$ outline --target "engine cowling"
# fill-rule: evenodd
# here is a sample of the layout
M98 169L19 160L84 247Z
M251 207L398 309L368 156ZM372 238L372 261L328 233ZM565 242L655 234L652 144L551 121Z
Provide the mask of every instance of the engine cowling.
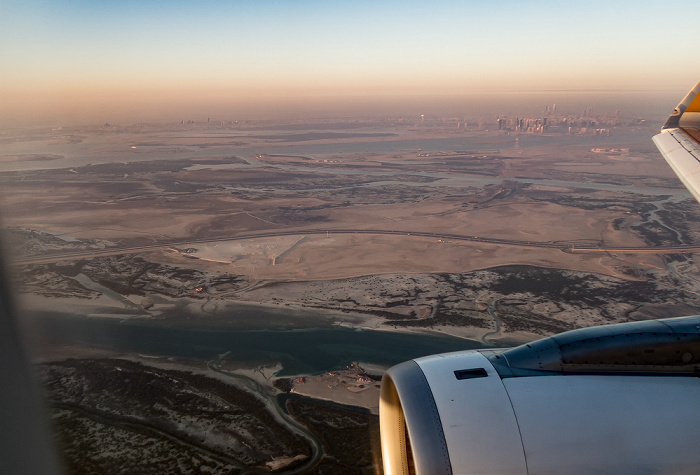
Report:
M476 350L436 355L409 361L389 369L381 382L380 419L385 474L431 473L463 474L642 473L697 473L700 468L700 377L700 317L679 318L596 327L568 332L508 350Z

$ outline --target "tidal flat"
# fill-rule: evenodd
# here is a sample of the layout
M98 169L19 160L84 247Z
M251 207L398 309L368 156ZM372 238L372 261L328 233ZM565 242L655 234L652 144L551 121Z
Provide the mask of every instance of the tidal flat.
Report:
M461 349L510 346L566 330L594 325L699 313L700 277L694 262L700 231L700 210L650 143L656 128L633 122L612 125L610 135L569 134L554 127L541 134L518 134L473 126L459 128L449 121L369 121L351 124L341 121L298 124L158 124L5 131L0 166L3 240L10 249L22 324L43 380L67 466L76 473L120 463L143 471L278 471L288 473L356 466L359 472L374 473L378 464L376 416L379 378L385 367L418 356ZM259 421L232 422L245 408L255 406ZM266 427L266 436L247 438L252 426ZM189 394L202 400L182 405L174 402ZM220 411L227 424L210 416ZM142 402L128 408L131 396ZM148 464L139 452L147 446Z

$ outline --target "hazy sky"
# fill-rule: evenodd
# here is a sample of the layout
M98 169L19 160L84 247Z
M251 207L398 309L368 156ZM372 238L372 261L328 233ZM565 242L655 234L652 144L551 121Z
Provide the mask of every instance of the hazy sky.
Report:
M4 119L26 116L109 117L111 113L121 118L163 114L198 114L209 108L239 108L273 113L278 104L328 101L346 104L371 98L555 90L603 90L668 91L681 96L700 79L700 64L693 58L700 39L696 20L700 15L700 2L646 1L450 1L426 2L394 1L190 1L49 1L5 0L0 3L0 105Z

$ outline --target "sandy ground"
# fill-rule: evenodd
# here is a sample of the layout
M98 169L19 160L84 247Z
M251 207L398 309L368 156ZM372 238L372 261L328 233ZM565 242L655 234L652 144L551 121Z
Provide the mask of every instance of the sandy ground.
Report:
M212 269L246 275L253 280L325 280L386 273L415 273L464 272L503 265L519 264L593 272L614 276L622 276L614 267L621 262L648 267L660 267L664 265L660 257L652 254L631 255L571 254L554 249L499 245L434 239L408 235L404 236L352 234L305 235L302 231L299 235L242 241L220 242L208 245L190 244L196 251L189 256L200 259ZM627 236L618 232L611 232L612 240L621 245L645 245L635 236ZM151 257L159 261L181 264L185 261L173 252Z
M356 368L348 368L344 370L335 371L315 376L302 376L295 378L292 392L312 397L365 408L377 415L378 411L380 383L357 373Z
M71 238L99 240L90 246L129 246L175 241L179 244L139 255L148 261L199 270L210 276L227 273L245 277L245 285L202 300L188 298L172 299L160 295L124 296L131 304L102 295L93 300L22 295L20 303L27 308L113 318L160 318L181 311L208 318L242 302L325 320L329 324L396 331L437 332L479 340L494 327L436 326L429 330L386 327L383 317L364 313L344 313L322 296L316 302L300 300L301 290L269 284L323 282L362 276L404 275L421 276L438 273L460 273L506 265L523 265L588 272L630 280L668 276L667 263L660 255L624 253L570 254L554 249L478 243L414 236L410 232L437 232L522 241L557 242L581 246L646 246L643 235L635 228L655 218L649 212L660 195L634 191L656 187L683 194L683 188L648 139L655 131L640 130L637 144L620 144L621 150L593 150L598 140L591 137L572 147L547 146L470 152L405 150L399 153L322 153L275 157L264 155L266 145L299 145L299 141L248 130L205 131L148 127L135 131L82 131L76 144L59 143L50 137L25 154L0 155L5 170L25 169L21 174L0 174L4 225L66 234ZM374 384L363 384L346 371L335 375L311 376L295 385L296 392L372 408L377 397ZM403 128L394 136L311 140L313 144L365 143L456 136L454 131ZM187 244L187 239L219 238L275 230L298 232L292 236ZM684 288L693 293L698 279L691 259L675 268ZM339 298L363 299L369 292L349 282L333 288ZM406 231L401 235L337 234L332 229L370 229ZM507 179L552 181L519 188L505 185ZM700 230L700 220L681 216L688 235ZM463 308L486 315L487 294L479 306L473 301ZM498 133L471 132L487 141L511 139ZM412 306L424 318L433 310L429 301ZM536 336L522 331L499 336L524 341ZM574 316L583 324L597 323L582 311ZM386 292L398 294L402 289L386 282ZM336 307L336 311L311 309L314 304ZM606 183L628 187L626 191L606 189ZM304 231L328 228L328 234L312 235ZM247 150L245 157L228 160L241 150ZM68 355L71 350L58 348L54 355ZM638 203L652 203L648 209L637 208ZM412 308L394 308L399 314ZM206 149L210 155L194 157Z

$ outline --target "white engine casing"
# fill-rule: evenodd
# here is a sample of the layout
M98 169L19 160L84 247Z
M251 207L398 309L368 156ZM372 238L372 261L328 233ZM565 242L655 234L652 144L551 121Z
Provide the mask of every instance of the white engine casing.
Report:
M495 356L509 354L492 350L472 350L418 358L393 367L384 375L380 405L382 448L386 473L520 474L661 473L700 473L700 378L695 374L668 372L669 365L663 365L658 373L648 370L631 372L627 361L623 371L582 370L578 366L575 372L527 369L514 376L493 365ZM644 327L658 330L651 322L597 327L593 339L602 340L600 329L623 327L623 332ZM574 339L586 334L579 330L565 342L567 333L560 335L564 362L574 358L564 347L580 344ZM540 340L540 356L543 366L554 339ZM684 331L700 322L699 317L688 317ZM680 365L687 369L687 347L679 355ZM670 319L664 322L680 322L684 319Z

